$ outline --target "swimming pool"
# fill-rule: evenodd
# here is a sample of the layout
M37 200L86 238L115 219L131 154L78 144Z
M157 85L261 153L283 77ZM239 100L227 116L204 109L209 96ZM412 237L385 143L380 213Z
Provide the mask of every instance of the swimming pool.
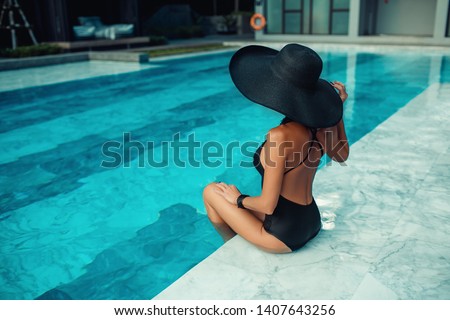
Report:
M0 92L0 143L3 151L0 157L0 252L1 256L0 299L33 299L43 295L48 298L97 299L146 299L154 296L221 245L220 240L204 215L201 191L204 185L215 180L235 183L243 192L253 194L259 192L259 176L253 168L239 168L240 154L228 159L233 165L224 164L215 168L205 166L181 168L173 165L161 168L139 168L137 151L121 166L109 169L99 166L105 157L101 152L103 144L108 141L123 141L123 133L130 133L133 141L154 142L155 155L165 141L171 141L177 132L183 140L194 133L196 141L205 142L213 140L225 145L231 141L262 141L268 129L276 125L282 116L246 101L233 87L228 75L227 66L231 52L154 63L157 67L139 71L44 85L34 84L20 89ZM450 57L434 54L394 52L389 54L342 52L319 52L325 61L323 78L346 82L351 96L345 107L346 126L351 144L361 138L433 83L450 79ZM201 160L203 154L195 152L193 156ZM181 150L181 157L192 156Z

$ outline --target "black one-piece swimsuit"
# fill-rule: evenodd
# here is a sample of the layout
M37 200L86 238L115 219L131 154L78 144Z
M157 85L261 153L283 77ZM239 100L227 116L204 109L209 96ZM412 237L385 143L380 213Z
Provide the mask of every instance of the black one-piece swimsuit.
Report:
M274 211L271 215L266 214L263 224L264 229L269 233L273 235L281 241L293 251L297 250L302 247L310 240L318 234L321 228L321 220L320 213L313 197L311 204L305 205L299 204L285 198L280 194L277 205ZM263 184L264 170L260 160L260 154L265 141L256 151L253 158L253 164L262 177ZM319 143L323 156L323 150L315 135L315 131L313 131L313 139L311 142L310 149L314 143ZM305 161L309 154L296 166L285 172L285 174L298 167Z

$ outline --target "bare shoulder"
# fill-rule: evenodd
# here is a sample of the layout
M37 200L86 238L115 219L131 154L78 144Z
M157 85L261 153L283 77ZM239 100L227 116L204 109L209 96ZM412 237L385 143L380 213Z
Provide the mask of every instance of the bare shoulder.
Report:
M288 131L285 127L280 125L269 130L267 134L267 140L269 141L278 142L282 142L287 140L289 132Z
M284 132L286 140L292 141L296 141L302 143L309 140L311 134L309 129L305 126L299 123L295 122L289 122L289 123L282 125L276 128L280 128Z
M284 149L287 155L297 149L310 139L310 133L307 127L295 122L291 122L289 123L280 125L271 129L268 133L266 138L269 143L272 143L273 146L278 146Z

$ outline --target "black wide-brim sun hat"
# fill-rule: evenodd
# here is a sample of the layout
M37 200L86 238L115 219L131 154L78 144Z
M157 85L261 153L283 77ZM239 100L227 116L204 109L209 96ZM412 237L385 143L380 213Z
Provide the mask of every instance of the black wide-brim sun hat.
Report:
M343 103L333 86L327 81L320 78L323 64L318 54L310 48L297 44L288 44L279 51L264 46L252 45L241 48L232 56L229 66L230 75L235 85L242 94L251 101L277 111L295 121L311 128L324 128L334 126L341 120L343 113Z

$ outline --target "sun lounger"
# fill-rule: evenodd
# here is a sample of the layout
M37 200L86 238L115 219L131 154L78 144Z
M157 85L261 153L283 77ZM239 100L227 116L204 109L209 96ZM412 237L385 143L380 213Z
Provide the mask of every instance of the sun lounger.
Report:
M134 24L122 24L104 25L99 17L95 16L90 17L79 17L78 19L81 26L74 26L73 29L76 39L87 39L91 38L102 39L113 39L125 37L132 36L134 32Z

